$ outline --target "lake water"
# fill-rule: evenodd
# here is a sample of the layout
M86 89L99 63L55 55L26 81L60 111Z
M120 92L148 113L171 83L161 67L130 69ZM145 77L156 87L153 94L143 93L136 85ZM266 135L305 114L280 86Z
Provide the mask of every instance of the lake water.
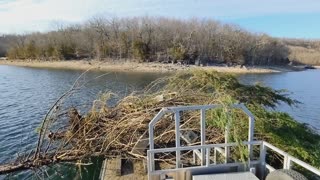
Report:
M0 66L0 163L3 163L15 157L18 152L27 149L34 148L37 136L35 130L51 105L56 99L69 89L72 84L82 72L81 71L63 70L42 69L7 66ZM287 89L293 93L290 96L302 102L298 108L292 108L285 106L280 106L279 110L288 112L298 120L309 124L315 128L320 130L320 107L318 104L320 101L320 70L308 70L308 71L271 74L253 74L243 75L238 78L243 82L250 84L259 82L277 89ZM147 84L164 75L153 73L113 73L106 74L106 75L87 84L85 90L78 93L71 97L69 103L77 105L81 105L82 110L86 108L86 102L90 102L94 99L98 97L99 92L111 91L123 96L133 91L144 88ZM65 178L66 179L74 178L77 174L72 167L64 167L62 171L56 175L57 179ZM102 74L101 72L90 72L85 76L86 80L94 78ZM82 173L84 177L97 177L99 172L89 171ZM16 178L24 178L29 177L30 173L20 173ZM99 168L90 167L94 169Z
M293 108L288 106L279 106L277 110L287 112L291 115L297 120L304 123L308 123L310 125L316 130L320 133L320 105L319 107L320 99L320 70L306 70L308 71L292 72L283 73L263 74L247 74L240 77L240 81L248 84L261 83L267 86L273 87L275 89L284 89L288 90L291 97L301 102L298 106Z
M64 92L66 92L77 78L83 71L40 69L9 66L0 66L0 163L3 163L15 157L17 153L26 149L34 148L37 140L36 129L50 107ZM121 96L123 96L135 90L142 89L152 81L162 76L161 74L152 73L111 73L92 81L86 85L85 91L81 91L70 98L68 103L75 105L81 105L80 109L86 109L85 105L90 106L90 102L98 97L99 93L109 91L116 93ZM82 82L92 79L105 73L100 72L91 72L87 74ZM67 175L63 175L65 179L73 178L74 173L69 170ZM27 177L30 173L22 174L17 178ZM58 174L56 179L60 179L61 176ZM68 168L62 168L65 170Z

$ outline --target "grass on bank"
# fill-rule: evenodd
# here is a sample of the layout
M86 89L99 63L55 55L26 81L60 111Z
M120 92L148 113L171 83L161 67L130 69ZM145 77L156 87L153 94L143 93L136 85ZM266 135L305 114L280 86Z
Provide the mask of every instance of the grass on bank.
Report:
M317 47L310 47L294 46L289 46L289 48L291 52L289 56L289 58L295 62L303 64L314 65L320 65L320 47L316 48Z
M257 84L255 85L246 85L239 83L237 79L231 75L218 73L213 71L190 71L192 72L181 73L169 78L169 83L163 88L170 91L194 94L202 94L208 97L203 101L196 101L191 104L209 104L213 102L219 104L244 103L255 116L255 134L256 138L267 141L277 146L302 160L320 168L320 136L308 128L306 124L299 123L286 113L274 111L270 111L267 107L274 108L281 102L290 106L299 104L299 101L289 98L285 90L277 90ZM226 116L226 113L213 113L211 117L209 116L207 120L208 124L223 131L225 127L226 122L220 123L228 118L231 122L232 130L230 138L234 140L246 140L247 136L247 130L248 126L247 117L236 110L232 110L229 116Z

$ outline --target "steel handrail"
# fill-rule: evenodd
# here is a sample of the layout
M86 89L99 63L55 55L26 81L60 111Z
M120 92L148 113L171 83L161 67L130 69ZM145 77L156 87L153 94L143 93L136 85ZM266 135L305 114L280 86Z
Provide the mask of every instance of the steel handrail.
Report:
M188 150L201 150L201 159L201 166L196 167L182 168L185 169L192 169L211 166L229 166L240 163L228 163L229 153L229 147L243 145L248 145L249 158L247 162L249 166L258 162L262 165L263 169L261 180L266 176L264 172L267 168L269 171L276 170L272 167L266 163L266 159L267 149L270 149L278 153L284 157L284 162L283 169L291 169L291 164L293 162L316 174L320 176L320 170L292 156L280 149L264 141L253 141L254 133L254 117L252 113L242 104L234 104L228 107L241 109L249 118L248 140L241 143L229 143L227 142L229 130L226 126L225 143L221 144L205 144L205 130L206 110L213 109L222 107L224 106L212 104L210 105L182 106L162 108L154 118L150 121L149 126L149 149L147 152L147 158L148 174L150 175L159 172L168 172L175 171L181 169L180 166L181 157L180 156L181 151ZM200 145L192 146L181 146L180 141L181 136L180 131L180 112L187 111L193 111L196 110L200 110ZM154 126L161 118L168 113L173 113L174 117L175 127L175 133L176 147L168 148L154 149ZM155 171L154 153L165 153L167 152L176 152L176 169L164 170L159 170ZM209 155L210 157L210 150L213 148L215 151L219 148L224 148L225 164L210 164ZM258 161L251 161L253 158L253 145L260 145L260 155Z

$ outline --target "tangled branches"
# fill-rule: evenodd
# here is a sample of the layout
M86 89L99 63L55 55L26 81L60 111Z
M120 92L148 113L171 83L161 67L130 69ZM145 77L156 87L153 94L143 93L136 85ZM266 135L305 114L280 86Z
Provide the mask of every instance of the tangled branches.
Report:
M76 108L66 109L59 108L61 101L81 86L78 82L53 105L41 126L37 148L31 155L21 161L5 166L0 166L0 174L33 168L38 168L42 166L67 161L81 160L92 156L107 157L119 156L135 159L145 159L148 142L141 148L138 144L148 138L148 125L151 120L159 111L163 107L186 105L213 104L222 104L223 109L208 111L206 135L207 143L220 143L224 141L224 129L227 122L232 122L230 138L235 141L245 137L246 127L246 118L241 112L228 110L228 104L241 102L245 103L257 117L258 133L259 138L263 139L267 138L272 140L273 134L265 131L267 125L261 122L268 121L260 114L266 114L265 106L273 107L281 101L290 104L297 103L281 92L260 86L249 86L240 84L233 76L226 75L215 72L202 71L184 72L184 73L158 80L150 84L143 92L134 92L110 107L107 102L116 95L110 92L103 95L92 103L91 109L85 114L80 114ZM168 114L155 125L154 143L156 148L163 147L173 147L175 143L175 132L172 114ZM181 115L181 132L190 131L200 135L199 112L186 112ZM173 154L157 155L158 160L171 164L174 158ZM268 115L271 119L281 122L281 117L272 113ZM183 160L188 161L188 152L182 155ZM195 139L194 144L200 143L199 139ZM227 112L232 114L226 117ZM286 119L286 121L296 122ZM244 156L239 154L239 158Z

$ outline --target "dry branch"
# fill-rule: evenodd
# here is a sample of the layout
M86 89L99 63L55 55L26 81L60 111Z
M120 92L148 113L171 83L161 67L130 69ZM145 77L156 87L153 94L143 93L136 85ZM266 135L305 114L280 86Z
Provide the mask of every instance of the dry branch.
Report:
M212 119L221 124L208 126L206 133L206 139L208 143L220 143L224 141L224 131L226 120L230 118L237 119L235 122L232 136L240 135L237 138L241 137L246 127L239 119L245 119L244 123L247 123L246 118L241 112L234 110L232 116L226 118L226 112L230 113L227 103L232 103L236 101L232 96L237 98L242 101L257 102L264 105L273 107L278 101L283 101L289 103L294 103L294 101L272 90L258 86L251 87L239 84L236 79L232 77L214 73L200 72L197 74L185 74L164 80L160 80L155 83L150 85L149 88L141 92L135 92L117 102L113 107L109 107L106 102L111 99L114 95L113 93L107 93L99 99L93 102L92 107L86 114L79 114L77 109L73 108L66 109L58 108L56 112L53 108L68 96L64 94L54 105L46 116L45 121L42 125L36 150L32 155L37 158L29 158L30 156L13 164L4 165L0 166L0 174L29 169L40 168L41 166L55 164L61 162L81 160L94 156L109 157L120 156L128 158L141 159L146 159L146 149L137 154L134 148L141 139L141 137L148 137L148 125L151 120L159 111L162 107L166 107L184 105L207 104L223 104L223 111L216 110L208 112L207 121L213 123ZM175 146L175 130L172 115L168 114L155 124L154 143L156 148L163 147L171 147ZM200 112L194 111L189 111L181 114L181 131L192 131L196 134L200 134ZM155 158L172 165L174 158L174 154L167 153L156 155ZM262 88L263 93L273 98L261 98L260 96L254 97L257 91L261 91ZM188 162L191 156L189 152L185 152L182 157L182 162ZM250 96L256 101L244 99L248 94L254 94ZM162 84L167 83L161 90L157 88ZM75 86L74 84L66 94L73 90ZM193 145L199 144L196 140ZM41 151L42 147L46 150Z

